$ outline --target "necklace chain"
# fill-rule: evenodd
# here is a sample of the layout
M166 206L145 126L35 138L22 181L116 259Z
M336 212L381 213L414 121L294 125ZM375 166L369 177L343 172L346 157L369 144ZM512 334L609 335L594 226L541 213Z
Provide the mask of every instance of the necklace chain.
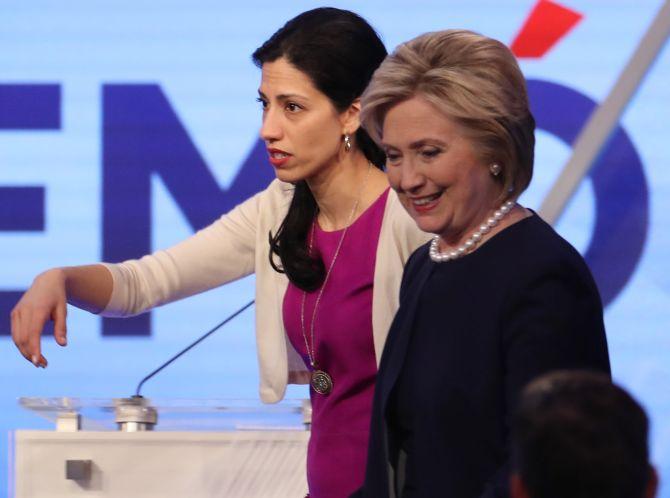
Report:
M340 251L347 232L352 223L353 219L358 207L370 173L371 163L368 162L368 167L365 178L360 188L355 202L350 213L347 223L340 238L333 257L326 274L316 299L312 315L310 326L310 338L309 342L306 334L304 317L306 296L307 292L303 290L302 296L300 317L301 321L301 329L311 367L316 369L316 359L315 361L316 350L314 346L314 325L319 304L325 288ZM310 256L312 251L315 227L317 222L315 217L311 226L309 243L308 248Z
M481 241L484 235L488 233L511 211L515 204L514 200L509 200L502 205L499 209L495 211L491 217L483 224L468 238L464 244L451 251L440 252L439 247L440 235L435 235L432 239L429 250L429 255L432 261L439 263L451 260L456 259L474 250Z

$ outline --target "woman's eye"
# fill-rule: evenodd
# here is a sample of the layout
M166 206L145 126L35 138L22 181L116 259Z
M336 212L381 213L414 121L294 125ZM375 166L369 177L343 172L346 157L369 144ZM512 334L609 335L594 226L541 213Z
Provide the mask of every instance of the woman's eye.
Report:
M438 155L441 151L440 149L434 148L428 148L430 149L425 149L421 150L420 154L425 158L429 158L427 159L433 158Z
M267 105L267 101L260 97L259 97L255 99L257 100L256 101L260 103L262 108L265 109L266 109Z
M391 164L396 164L400 159L400 155L396 153L392 153L388 152L386 154L387 158L387 162Z
M287 111L292 112L296 112L302 109L298 104L292 102L288 102L285 107Z

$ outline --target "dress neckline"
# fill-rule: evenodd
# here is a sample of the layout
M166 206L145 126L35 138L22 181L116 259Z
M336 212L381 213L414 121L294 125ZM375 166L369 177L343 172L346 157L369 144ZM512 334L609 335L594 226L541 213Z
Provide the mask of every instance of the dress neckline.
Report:
M438 267L447 265L445 263L455 263L465 261L469 261L477 256L477 254L484 254L491 250L491 247L495 247L499 241L505 239L514 232L520 228L539 219L539 215L531 209L527 208L531 213L531 214L517 221L493 235L483 243L475 250L460 257L446 262L431 262Z
M386 187L384 191L362 212L356 217L348 227L350 230L359 223L359 220L364 219L370 212L374 211L374 209L380 202L385 201L388 196L389 191L391 187ZM318 222L318 217L315 217L315 233L326 236L341 234L345 228L330 231L322 229Z

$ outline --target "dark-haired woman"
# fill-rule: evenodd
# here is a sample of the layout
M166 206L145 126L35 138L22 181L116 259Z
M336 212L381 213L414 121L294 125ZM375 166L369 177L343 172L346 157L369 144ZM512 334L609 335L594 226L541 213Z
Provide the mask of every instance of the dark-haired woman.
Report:
M308 451L308 480L312 498L345 497L362 483L374 381L386 334L397 307L402 266L412 251L427 239L406 214L381 169L385 157L359 125L360 95L387 52L374 31L362 18L348 11L325 8L305 12L287 23L252 55L263 71L258 95L264 112L261 133L277 177L270 186L179 245L124 263L52 269L40 275L12 312L12 337L23 355L37 366L47 366L40 350L40 333L47 320L54 320L56 342L65 346L65 301L105 316L128 316L220 285L252 273L256 273L256 330L260 372L260 396L266 402L277 402L283 397L287 382L310 383L313 409L312 433Z

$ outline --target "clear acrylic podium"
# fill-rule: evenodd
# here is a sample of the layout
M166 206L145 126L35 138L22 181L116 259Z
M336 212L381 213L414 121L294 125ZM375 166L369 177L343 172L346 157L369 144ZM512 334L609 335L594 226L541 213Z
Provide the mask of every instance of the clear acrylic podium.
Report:
M305 465L311 410L308 401L288 400L276 405L265 405L252 400L126 399L21 398L19 403L28 410L55 423L55 431L19 430L15 432L15 498L115 497L131 498L154 497L186 497L303 498L307 491Z

